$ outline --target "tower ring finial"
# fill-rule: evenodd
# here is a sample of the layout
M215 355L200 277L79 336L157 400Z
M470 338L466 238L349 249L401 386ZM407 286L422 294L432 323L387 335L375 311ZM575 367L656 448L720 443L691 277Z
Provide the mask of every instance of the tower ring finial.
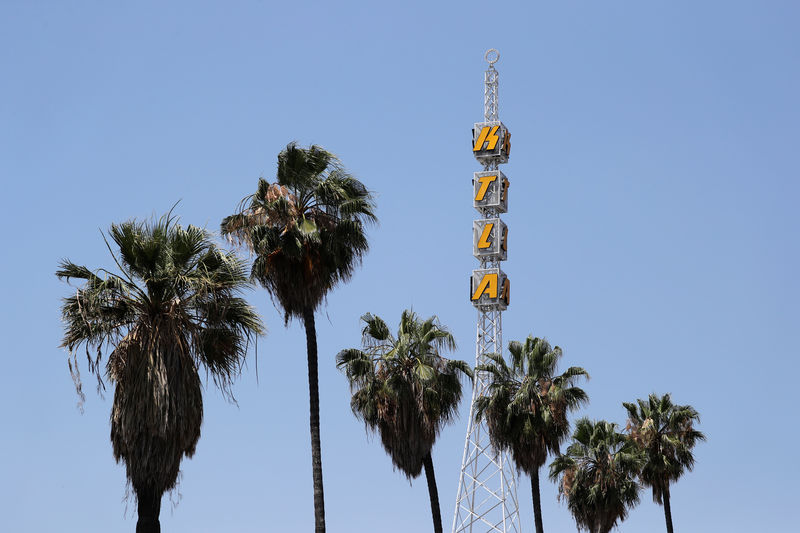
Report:
M499 52L496 49L492 48L485 53L485 60L492 66L499 60L500 56Z

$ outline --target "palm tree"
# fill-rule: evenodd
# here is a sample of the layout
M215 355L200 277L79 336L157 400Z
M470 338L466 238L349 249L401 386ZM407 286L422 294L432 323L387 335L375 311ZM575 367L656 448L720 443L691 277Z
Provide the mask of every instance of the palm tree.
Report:
M560 496L567 499L569 509L575 518L578 529L585 529L591 533L608 533L619 522L626 518L629 510L639 503L639 486L635 479L644 461L644 457L633 441L617 431L615 424L604 421L593 422L585 417L577 421L572 443L564 454L555 458L550 467L550 478L554 481L558 480Z
M514 340L509 343L510 367L500 354L488 354L489 362L476 368L477 372L486 372L489 381L487 394L476 398L476 420L486 419L490 439L495 448L509 452L518 468L530 475L536 532L543 533L539 484L539 470L546 460L549 453L559 453L560 446L569 434L568 412L589 401L587 394L573 383L581 376L588 377L588 373L581 367L570 367L562 375L557 375L557 364L562 355L562 350L558 347L552 348L546 340L529 336L524 344Z
M391 334L385 322L379 317L369 314L360 317L365 323L362 333L364 349L346 349L337 354L337 366L346 373L352 392L351 407L355 416L364 421L367 428L379 433L384 448L391 458L393 465L404 473L409 480L418 477L424 467L428 487L435 533L442 533L441 516L431 451L435 441L442 428L454 419L462 395L461 376L472 377L472 371L465 362L443 358L439 353L445 349L455 349L455 342L451 334L440 324L435 316L423 321L413 311L407 310L402 313L397 337Z
M629 416L627 428L633 440L646 454L646 461L639 476L644 486L651 487L654 501L664 507L666 525L668 533L673 533L669 485L680 478L687 469L692 471L695 460L691 450L698 440L705 440L705 435L693 428L693 421L699 421L699 413L689 405L674 405L669 394L660 397L651 393L647 401L639 399L636 404L623 402Z
M101 363L104 351L108 356L104 372L115 387L111 418L111 439L115 460L123 462L138 503L137 533L160 532L160 506L163 493L175 486L182 456L191 457L199 440L203 411L201 384L198 369L202 366L226 394L244 359L249 341L264 330L254 309L238 295L247 284L247 268L233 254L221 252L211 241L208 232L191 225L184 229L169 215L148 223L130 221L110 226L110 237L120 250L118 256L111 252L119 270L118 274L102 268L94 271L65 259L56 274L61 279L80 279L85 283L61 304L65 333L62 344L73 355L69 365L79 394L83 398L75 353L84 344L92 373L98 378L98 388L104 387Z
M269 293L273 301L283 309L287 323L292 316L302 319L306 331L310 408L310 423L315 520L315 532L325 532L324 498L320 436L317 344L314 313L329 291L339 283L349 279L368 248L364 223L376 221L372 196L362 183L347 173L332 154L317 146L304 149L291 142L278 156L277 180L273 183L260 179L255 193L242 200L237 213L224 219L221 225L222 233L240 244L246 245L255 256L251 274Z

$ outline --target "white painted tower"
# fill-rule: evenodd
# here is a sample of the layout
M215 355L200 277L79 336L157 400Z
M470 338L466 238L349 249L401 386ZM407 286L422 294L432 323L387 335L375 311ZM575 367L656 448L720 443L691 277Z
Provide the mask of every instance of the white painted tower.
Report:
M502 311L506 309L510 300L510 282L499 266L507 257L507 227L499 216L507 211L509 180L499 169L499 165L507 162L510 151L510 134L498 115L498 73L494 66L500 57L496 49L490 49L485 56L489 66L485 73L484 121L474 125L472 142L474 155L483 167L483 171L475 172L473 178L473 205L480 215L473 223L473 255L479 260L479 267L472 271L470 282L470 300L477 310L476 366L486 362L486 354L502 352ZM477 397L486 393L489 384L484 373L476 373L459 482L452 533L521 532L516 485L516 476L512 463L505 453L499 453L491 446L486 423L475 423L474 404Z

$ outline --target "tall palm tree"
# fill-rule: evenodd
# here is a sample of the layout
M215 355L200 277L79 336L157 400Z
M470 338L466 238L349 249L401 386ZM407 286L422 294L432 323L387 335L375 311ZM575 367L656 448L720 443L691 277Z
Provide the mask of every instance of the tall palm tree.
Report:
M314 313L329 291L339 283L349 279L368 248L364 224L376 221L372 196L362 183L347 173L332 154L317 146L304 149L291 142L279 155L276 183L260 179L255 193L242 200L237 213L225 218L221 225L221 231L235 242L246 245L255 256L251 276L260 283L283 310L287 324L291 317L301 318L306 333L310 408L310 424L315 520L315 532L325 532L324 498L320 434L317 343Z
M490 362L476 368L476 372L486 372L489 380L488 393L476 399L476 420L486 419L490 440L497 449L508 451L517 466L530 476L536 531L543 532L539 484L539 470L546 460L549 453L559 453L560 446L569 434L568 412L589 401L588 396L581 388L575 386L576 380L583 375L588 378L588 374L582 367L570 367L563 374L557 375L557 365L563 351L558 347L552 348L546 340L529 336L524 343L513 341L509 343L510 367L499 353L488 355Z
M92 270L64 259L55 275L68 281L71 277L85 282L61 304L65 333L62 344L73 354L70 369L82 398L75 351L84 344L91 372L97 377L99 387L104 386L101 358L106 354L105 374L115 387L111 418L111 439L115 460L123 462L138 503L137 533L160 532L159 514L162 494L175 486L182 457L192 457L200 435L203 408L199 367L203 367L226 394L243 361L249 341L264 330L257 313L238 295L247 284L247 268L235 255L219 250L211 241L208 232L194 226L182 227L169 215L152 222L130 221L110 226L110 237L119 249L119 256L111 252L119 271L115 273L105 269Z
M674 405L669 393L660 397L655 394L650 394L647 402L638 398L637 403L622 403L628 412L628 429L634 442L645 452L647 460L639 476L644 486L651 487L654 501L664 507L666 525L668 533L673 533L669 485L680 478L687 469L692 471L695 461L692 450L697 441L705 440L705 435L693 427L694 422L699 420L699 413L691 405Z
M632 440L616 430L616 424L603 421L593 422L585 417L577 421L572 443L564 455L557 456L550 466L550 478L554 481L558 480L560 496L567 499L569 509L575 518L578 529L585 529L591 533L608 533L619 522L626 518L629 510L639 503L639 486L635 479L644 461L643 455Z
M428 487L435 533L442 533L441 516L431 451L435 441L442 428L455 418L462 394L461 377L473 375L470 368L464 361L448 360L439 353L446 349L455 349L455 342L451 334L440 324L435 316L422 321L413 311L407 310L402 313L398 332L395 337L381 318L370 314L361 317L365 324L362 332L364 349L346 349L337 354L337 366L346 373L352 391L351 406L354 414L365 423L366 427L380 435L383 446L391 458L393 465L401 470L409 479L416 478L424 467Z

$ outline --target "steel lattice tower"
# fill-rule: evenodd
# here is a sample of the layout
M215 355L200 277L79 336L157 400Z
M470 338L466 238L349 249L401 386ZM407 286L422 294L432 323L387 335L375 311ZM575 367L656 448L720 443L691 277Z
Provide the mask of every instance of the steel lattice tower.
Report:
M510 149L510 134L498 117L498 73L494 66L500 54L492 48L484 55L489 65L485 73L484 122L476 123L473 132L473 153L483 167L484 171L475 173L473 179L473 205L483 218L473 222L473 254L479 261L479 268L473 271L470 286L470 299L477 310L476 366L486 362L486 354L495 353L502 354L502 311L508 306L510 294L510 282L500 268L501 262L507 258L507 229L499 215L506 212L509 181L499 169L499 164L507 162ZM474 419L474 400L487 392L488 382L485 373L476 373L458 489L452 533L521 532L517 498L516 475L512 464L506 453L498 453L490 444L488 430L484 422L476 423Z

